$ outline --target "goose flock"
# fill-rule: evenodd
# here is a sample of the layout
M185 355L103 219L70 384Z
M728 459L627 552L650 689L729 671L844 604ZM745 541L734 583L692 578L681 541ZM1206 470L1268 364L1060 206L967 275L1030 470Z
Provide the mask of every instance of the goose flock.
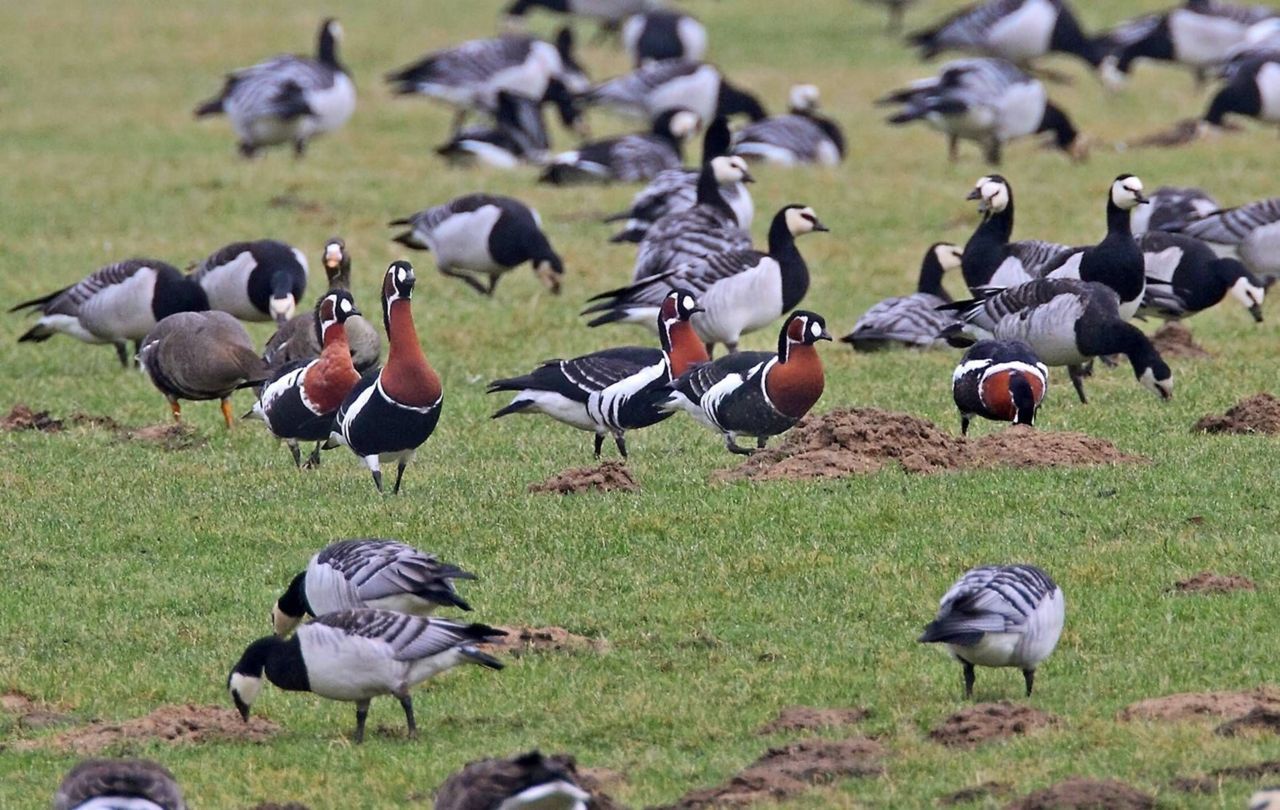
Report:
M601 241L619 245L615 286L583 295L584 328L635 324L634 339L574 357L503 357L513 372L486 387L506 400L491 417L541 416L591 434L597 460L608 438L626 460L628 436L684 413L733 454L751 455L814 411L827 385L819 344L833 339L825 316L804 307L814 280L834 272L801 252L822 238L858 241L849 224L821 220L822 199L769 209L765 244L752 238L757 209L750 190L762 165L837 172L852 150L837 118L891 105L890 127L920 122L946 135L950 160L962 162L961 141L976 143L990 166L1020 157L1010 143L1037 136L1079 163L1091 142L1047 92L1051 76L1036 63L1052 52L1080 59L1110 88L1121 85L1143 59L1183 64L1201 82L1222 81L1200 123L1219 128L1228 114L1280 122L1280 10L1197 0L1089 36L1066 0L986 0L906 37L924 58L959 51L931 75L865 101L867 109L826 114L818 86L795 76L783 115L770 115L757 94L708 61L712 32L693 15L652 0L516 0L502 12L509 31L429 53L384 74L388 95L426 98L453 110L453 123L437 153L449 163L533 171L537 182L556 188L588 183L638 186L625 211L593 211ZM60 333L85 343L111 345L125 369L136 363L181 422L183 401L218 401L227 429L237 424L232 397L254 397L242 419L260 420L299 470L314 468L333 449L347 448L380 492L405 493L405 472L435 432L465 429L443 409L445 381L429 360L415 321L440 305L405 257L385 264L377 301L356 301L352 257L342 236L317 244L326 289L308 299L310 249L269 237L194 250L187 271L152 258L126 258L9 310L37 317L17 340L39 344ZM1097 191L1103 217L1074 244L1015 237L1015 174L982 173L971 186L953 183L957 213L976 202L978 216L963 246L921 233L918 284L869 308L839 340L858 352L962 349L950 385L963 436L975 418L1031 426L1048 400L1050 369L1064 366L1081 405L1094 361L1124 355L1138 384L1165 401L1172 397L1174 372L1140 322L1181 320L1231 299L1260 323L1267 289L1280 274L1280 197L1224 208L1204 188L1148 185L1130 172L1107 178L1082 167L1077 182ZM473 610L456 586L477 576L396 539L340 539L317 552L272 606L272 634L247 644L225 681L231 703L247 722L265 684L356 705L355 742L363 742L372 698L394 696L414 737L413 687L465 663L501 671L501 627L434 616L436 610ZM410 213L383 211L390 243L430 254L440 275L461 282L496 307L500 278L526 264L549 293L560 296L575 277L558 250L564 225L515 197L478 190ZM1017 668L1031 697L1036 672L1055 650L1066 623L1063 591L1049 573L1030 563L973 566L948 589L918 642L941 645L961 665L964 697L972 697L976 667ZM284 145L302 159L313 139L347 125L356 110L356 82L339 57L343 27L328 18L320 24L315 57L279 56L227 74L221 94L196 106L196 117L226 115L245 159ZM469 764L440 788L435 807L587 807L572 761L534 752ZM182 791L162 765L142 760L89 760L77 766L58 789L55 808L185 808ZM548 41L517 28L535 11L591 20L626 50L631 72L601 81L589 79L568 25ZM628 134L587 140L586 117L611 114L635 124ZM547 105L582 142L556 152L544 114ZM916 2L880 0L895 32ZM244 323L272 323L276 330L260 349ZM767 335L770 351L740 351L744 337ZM949 271L959 271L965 292L955 298L945 287Z

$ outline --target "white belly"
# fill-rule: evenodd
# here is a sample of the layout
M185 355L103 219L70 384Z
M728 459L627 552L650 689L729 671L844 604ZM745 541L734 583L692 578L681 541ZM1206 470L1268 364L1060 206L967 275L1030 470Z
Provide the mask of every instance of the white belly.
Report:
M369 654L374 642L324 645L309 644L306 635L302 637L302 648L308 663L308 676L311 692L333 700L357 701L387 694L408 684L409 664L383 656Z
M315 115L303 116L302 127L305 137L335 130L343 125L352 115L356 106L356 93L354 84L346 75L340 74L335 77L334 85L328 89L311 91L306 94L307 102Z
M474 211L455 214L442 221L426 235L426 240L439 265L443 267L465 269L480 272L502 271L506 269L495 263L489 253L489 235L501 215L501 209L495 206L488 205Z
M947 645L952 655L975 665L987 667L1001 667L1017 665L1017 650L1022 637L1019 633L985 633L979 642L973 646Z
M1028 0L1018 10L1002 19L992 27L988 36L989 49L1012 62L1025 62L1047 53L1057 13L1052 4L1046 0Z
M1261 101L1261 107L1260 116L1261 120L1273 122L1280 121L1280 64L1273 62L1268 62L1261 66L1255 78Z
M155 283L155 273L144 270L135 274L122 283L108 287L84 303L80 310L80 322L85 329L105 341L113 341L122 338L136 341L142 339L156 324L151 307Z
M650 116L656 116L669 110L686 109L698 115L704 126L713 119L717 108L720 84L715 69L710 66L703 66L691 74L677 78L654 90L647 98L648 112Z
M600 427L589 417L586 405L552 392L526 390L517 394L517 399L528 400L533 404L522 412L527 413L535 412L544 414L556 420L582 430L594 433L598 431Z
M1046 93L1043 85L1039 82L1028 82L1011 86L1001 99L997 136L1003 142L1035 133L1043 120L1046 101Z
M1245 40L1247 27L1229 18L1200 14L1184 9L1175 9L1168 14L1168 26L1177 61L1191 66L1204 67L1222 62L1230 53L1233 48Z
M258 266L251 252L245 251L227 263L202 276L199 281L208 296L211 309L225 311L243 320L256 321L270 320L270 316L256 309L251 302L248 295L248 275Z

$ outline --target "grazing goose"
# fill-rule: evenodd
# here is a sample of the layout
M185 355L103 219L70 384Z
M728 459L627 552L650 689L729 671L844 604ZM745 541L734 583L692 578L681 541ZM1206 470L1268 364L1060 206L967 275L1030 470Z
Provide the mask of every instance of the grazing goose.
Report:
M735 352L742 335L761 329L796 307L807 293L810 279L807 265L796 245L796 238L808 233L828 231L810 207L792 204L780 209L773 219L769 233L769 253L744 250L713 254L647 278L634 285L595 296L584 314L600 312L588 325L592 327L614 322L641 323L652 320L663 300L661 291L673 287L689 290L697 299L701 312L692 319L692 325L710 355L715 344L723 343L730 353Z
M983 218L966 244L962 256L961 265L964 281L975 296L987 290L1014 286L1038 278L1040 269L1072 251L1068 246L1038 240L1010 241L1014 223L1014 200L1012 186L1001 175L987 175L979 179L965 199L978 201Z
M1280 51L1270 50L1261 52L1254 52L1239 60L1227 77L1227 81L1213 97L1203 119L1206 124L1216 127L1225 126L1225 116L1232 114L1252 118L1265 123L1280 123Z
M1256 323L1263 321L1262 304L1265 297L1265 287L1240 261L1228 257L1220 258L1208 245L1197 239L1185 235L1152 231L1138 237L1138 244L1143 253L1147 287L1138 315L1180 320L1217 304L1229 293L1248 310Z
M370 608L426 617L439 607L456 607L470 612L471 606L457 594L452 580L473 580L475 575L401 542L372 538L340 541L326 547L311 558L305 571L298 573L272 609L272 625L277 636L286 636L307 616L315 617L337 611Z
M251 339L242 324L229 314L219 311L179 313L165 317L143 339L137 358L157 389L168 399L175 423L181 421L180 399L199 401L218 399L228 430L234 425L229 398L236 389L262 384L270 376L266 366L258 356Z
M562 82L552 78L542 101L535 101L504 91L498 92L493 120L490 125L467 126L456 132L448 142L436 148L435 152L455 164L478 163L501 169L510 169L526 163L540 164L546 161L550 143L542 108L547 103L555 104L564 126L577 129L581 118L575 102Z
M1032 694L1036 669L1055 649L1065 622L1065 606L1062 591L1045 571L1033 565L1019 564L1004 566L987 566L970 569L943 596L937 616L924 630L918 642L946 644L949 654L962 664L966 698L972 697L976 666L995 667L1016 667L1023 671L1027 697Z
M321 445L330 437L338 408L361 377L353 364L346 331L348 320L359 313L349 292L335 289L322 298L315 310L315 327L322 350L317 359L293 361L276 369L262 390L259 399L250 414L264 420L273 436L287 444L297 467L302 468L299 441L315 441L316 445L307 466L319 466Z
M672 10L657 10L629 16L622 26L622 39L624 47L636 68L650 61L677 59L700 62L705 55L707 46L707 32L702 23L690 15Z
M972 346L954 371L952 381L953 398L961 416L962 435L966 435L970 422L975 415L991 420L1031 426L1048 387L1048 370L1029 345L1020 341L981 340Z
M740 447L737 442L738 437L755 437L757 449L763 449L769 437L781 434L792 427L811 409L823 392L825 380L822 365L814 346L819 340L830 340L823 317L798 309L788 317L780 330L777 354L765 352L742 352L696 366L672 382L662 408L669 411L684 410L700 423L723 434L727 449L734 454L751 454L752 450Z
M210 308L227 312L242 320L255 321L275 320L279 326L293 317L298 302L305 292L308 276L308 263L304 253L282 242L271 240L258 240L250 242L236 242L219 249L194 268L188 275L202 286L209 298Z
M753 121L761 120L768 114L754 96L731 85L713 65L690 60L674 59L647 63L628 74L605 82L589 90L582 99L587 106L604 106L622 114L649 120L669 110L684 109L695 113L702 122L722 116L746 115Z
M681 110L664 112L655 118L648 133L635 133L582 144L577 149L555 155L539 178L540 182L561 185L589 182L639 182L651 180L661 172L679 168L682 164L682 143L698 129L699 120L692 112Z
M379 370L369 372L353 387L339 408L329 447L335 444L345 445L362 460L371 472L376 488L382 493L381 463L391 460L397 461L397 473L393 493L399 493L404 470L418 449L436 429L442 407L443 393L440 378L428 363L419 343L411 308L411 297L415 284L414 270L406 260L392 262L385 274L382 295L384 323L389 343L388 362Z
M532 9L540 8L549 12L578 16L598 21L607 28L615 28L630 16L660 9L663 5L662 0L515 0L505 11L509 20L521 18Z
M458 279L482 294L492 296L500 277L524 262L530 262L535 275L554 294L559 294L564 270L563 262L553 249L541 227L541 219L534 209L513 198L480 193L463 196L391 222L391 226L408 225L409 229L393 237L394 241L412 249L427 250L434 254L439 272L445 276ZM475 275L489 277L485 285Z
M248 646L228 677L228 688L235 706L246 721L260 691L263 677L285 691L305 691L330 699L356 703L355 743L362 743L371 698L383 695L395 695L404 710L410 739L418 736L410 689L437 674L464 663L473 663L500 671L502 662L475 647L505 635L505 631L481 624L464 624L437 618L424 618L385 610L363 609L327 613L300 627L287 641L274 635L261 638Z
M963 139L979 143L988 164L999 165L1005 144L1017 138L1051 132L1053 145L1075 160L1082 160L1087 154L1086 139L1080 134L1064 111L1049 101L1044 84L1006 60L995 58L971 58L945 63L936 76L916 81L879 99L876 104L900 104L903 108L887 120L894 126L920 120L947 136L949 158L954 162L958 156L958 142Z
M179 312L209 310L209 299L202 288L165 262L141 258L128 260L100 268L79 282L35 299L20 303L8 310L38 309L41 317L17 342L42 342L60 332L87 343L114 345L122 367L128 368L127 341L135 341L135 355L140 348L140 342L164 317Z
M1135 236L1151 231L1162 231L1171 226L1204 216L1220 210L1221 206L1211 195L1199 188L1161 186L1148 196L1148 204L1131 210L1130 227Z
M262 360L274 371L289 363L317 358L322 351L316 311L310 311L293 316L267 340ZM363 373L376 366L381 356L381 337L375 328L362 315L354 314L345 320L345 330L353 364L358 372ZM326 242L323 259L329 290L350 290L351 259L343 239L335 237Z
M936 243L926 251L921 265L916 293L906 296L886 299L876 304L860 317L849 334L841 338L841 342L849 343L857 351L867 352L898 346L921 348L942 347L948 345L939 335L956 320L952 315L936 308L953 300L942 285L944 271L960 268L962 252L958 246L947 243Z
M317 135L337 130L351 117L356 105L356 91L347 69L338 61L337 46L343 31L336 20L328 19L321 24L317 59L288 55L278 56L254 66L229 73L221 95L200 105L195 112L197 117L227 113L238 139L240 154L252 158L261 147L292 142L296 156L304 155L309 140Z
M509 810L544 808L559 810L586 810L592 795L579 786L576 765L572 758L564 755L546 756L536 750L504 759L492 758L469 763L460 771L450 776L436 791L434 810L479 810L483 808L502 808Z
M1172 394L1172 373L1148 338L1136 327L1119 316L1119 296L1106 285L1072 279L1038 279L987 295L979 300L957 302L943 307L958 312L962 323L944 333L954 345L965 346L982 339L1017 340L1027 343L1043 363L1049 366L1066 366L1081 403L1087 403L1083 385L1083 364L1093 357L1124 353L1129 359L1136 378L1145 387L1167 400Z
M814 164L830 166L839 164L845 156L845 139L839 126L831 119L818 114L819 89L813 85L797 85L791 88L789 102L789 114L767 118L747 125L735 134L732 153L751 159L758 159L772 164L790 166L805 164Z
M79 763L70 770L59 785L53 800L53 810L186 810L187 806L182 791L171 772L157 762L140 759L89 759Z
M511 403L493 414L492 419L519 413L541 413L571 426L594 434L594 456L599 459L605 436L611 434L622 458L628 457L624 432L650 426L670 416L656 405L664 397L666 385L692 367L709 359L688 320L701 310L691 292L676 289L667 293L655 315L661 348L625 347L609 349L566 360L549 360L525 376L495 380L488 387L486 393L509 391L517 392Z
M701 169L680 168L661 172L633 198L629 209L606 218L605 223L625 220L624 229L609 239L613 243L642 241L652 224L666 215L685 211L697 204L697 187ZM719 195L733 211L739 228L748 231L754 218L754 203L744 181L736 180L719 186ZM708 126L704 135L702 163L704 168L712 159L728 155L731 139L727 118L718 117Z
M1218 210L1210 214L1166 225L1165 230L1183 233L1205 241L1221 252L1234 252L1254 274L1269 282L1280 276L1280 197L1261 200L1232 208Z
M943 51L954 50L1001 58L1023 66L1051 52L1065 53L1080 58L1096 69L1106 54L1102 45L1085 35L1069 5L1063 0L987 0L961 9L932 28L909 35L908 42L921 48L922 59L930 59Z

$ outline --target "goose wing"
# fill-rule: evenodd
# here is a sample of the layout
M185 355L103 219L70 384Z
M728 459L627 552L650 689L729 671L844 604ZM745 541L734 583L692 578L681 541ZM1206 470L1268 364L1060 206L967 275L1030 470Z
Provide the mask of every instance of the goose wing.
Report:
M1227 245L1235 245L1245 241L1254 230L1280 221L1280 196L1228 209L1221 210L1196 219L1167 226L1166 230L1184 233L1212 243Z
M20 303L11 308L11 312L38 306L42 315L57 314L76 316L84 303L106 289L124 282L140 271L147 269L173 268L166 263L154 260L137 258L120 262L98 269L79 282L41 297Z
M1058 588L1042 569L1027 565L981 567L970 570L943 596L937 616L926 628L920 640L926 642L941 642L970 645L978 642L984 633L1019 632L1026 627L1037 607Z
M327 565L340 574L354 587L364 602L403 593L431 593L443 590L453 594L449 579L475 579L474 575L456 566L443 562L436 556L396 541L369 539L340 542L329 547L318 556L316 564ZM442 601L456 601L451 598Z

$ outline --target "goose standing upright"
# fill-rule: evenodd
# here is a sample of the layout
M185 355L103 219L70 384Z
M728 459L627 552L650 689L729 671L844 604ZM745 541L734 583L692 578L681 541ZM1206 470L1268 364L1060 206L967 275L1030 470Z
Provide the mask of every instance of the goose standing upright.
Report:
M953 315L939 311L938 307L952 301L942 284L945 271L960 268L962 252L958 246L948 243L936 243L926 251L920 269L916 292L907 296L886 299L874 305L858 319L850 333L839 339L861 352L873 351L895 346L926 348L946 346L946 342L940 337L943 331L956 321Z
M975 415L997 421L1005 421L1031 426L1048 388L1048 370L1039 360L1030 346L1020 341L981 340L972 346L954 371L952 381L953 399L960 412L962 435L966 435L971 420Z
M1138 244L1143 253L1147 286L1137 315L1158 317L1167 320L1179 320L1218 304L1229 293L1248 310L1256 323L1263 321L1262 305L1266 291L1265 286L1238 260L1228 257L1219 258L1206 243L1187 235L1152 231L1138 236Z
M436 792L434 810L477 810L481 808L545 808L559 810L586 810L592 795L580 786L575 762L568 756L546 756L536 750L504 759L487 759L469 763L460 771L448 777Z
M989 290L1015 286L1039 277L1039 268L1072 251L1068 246L1037 240L1010 241L1014 224L1014 199L1012 187L1004 177L994 174L980 178L965 199L978 201L982 220L965 245L961 261L962 275L971 292L977 295Z
M282 242L264 239L250 242L236 242L220 248L193 269L188 276L202 286L208 296L211 309L225 311L245 321L275 320L280 326L293 316L298 303L305 291L308 277L307 258L303 252Z
M583 95L582 102L589 106L605 106L621 114L649 120L669 110L684 109L693 112L704 122L723 116L745 115L753 121L761 120L768 114L755 96L730 84L714 65L683 59L673 59L646 63L632 72L597 85Z
M586 182L638 182L651 180L661 172L679 168L682 163L683 142L697 130L699 123L697 116L685 110L663 112L654 118L648 133L635 133L582 144L576 149L554 155L539 178L539 182L562 185Z
M1000 58L1024 66L1051 52L1065 53L1081 59L1096 69L1106 55L1103 44L1085 35L1075 15L1065 0L986 0L957 11L930 29L920 31L907 36L910 43L921 48L922 59L930 59L943 51L956 50Z
M268 370L256 352L252 341L242 324L229 314L221 311L176 313L161 320L142 341L137 358L154 385L169 401L174 422L181 422L180 400L219 400L227 428L231 430L233 419L229 398L235 390L263 383L268 377Z
M327 19L321 24L316 59L288 55L278 56L259 64L229 73L221 95L198 106L194 114L198 117L227 113L238 137L240 154L252 158L261 147L292 142L296 156L303 156L310 138L338 129L351 117L356 105L356 90L348 72L338 59L337 48L343 30L335 19Z
M819 90L816 86L807 84L791 87L788 114L766 118L749 124L736 133L733 144L733 154L778 165L790 166L808 164L831 166L839 164L845 157L845 139L838 123L818 113Z
M400 260L391 263L384 277L382 292L384 323L388 335L389 349L387 362L380 370L368 372L351 390L339 408L330 444L345 445L362 460L371 472L376 488L382 493L381 464L392 459L398 464L393 492L399 494L404 470L418 449L436 429L442 407L443 393L440 378L428 363L419 343L411 308L411 298L415 283L414 267L406 261Z
M647 62L674 59L700 61L705 56L707 45L707 32L702 23L690 15L673 10L659 9L629 16L623 24L621 31L623 44L635 67L639 67Z
M53 802L53 810L188 810L182 791L171 772L157 762L141 759L89 759L80 762L67 773L56 791Z

